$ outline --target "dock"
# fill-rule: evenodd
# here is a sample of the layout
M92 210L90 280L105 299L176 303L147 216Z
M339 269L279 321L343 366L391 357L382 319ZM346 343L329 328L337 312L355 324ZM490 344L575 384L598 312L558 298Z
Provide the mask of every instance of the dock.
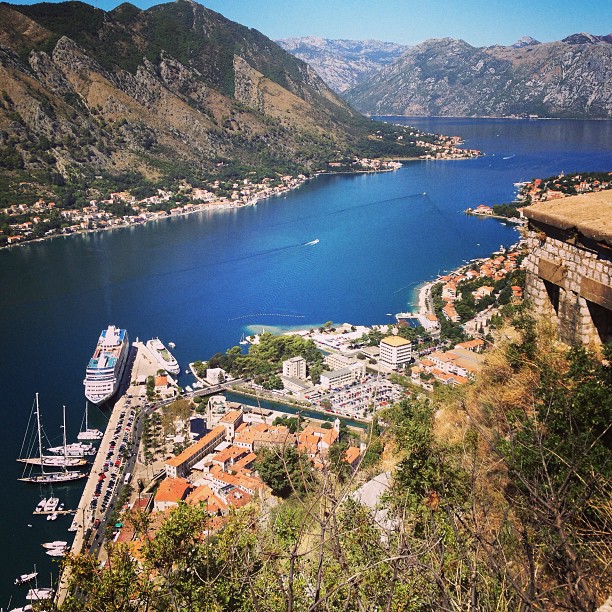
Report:
M99 481L99 473L103 472L107 455L111 449L111 445L121 416L126 410L133 409L136 417L129 436L130 443L134 442L133 437L136 430L135 426L145 400L137 398L142 387L133 387L129 385L120 389L125 389L124 394L118 397L112 411L92 467L88 477L77 509L72 511L76 516L70 529L76 533L69 553L77 555L84 552L93 553L92 545L95 535L104 534L105 521L108 515L112 512L116 497L123 484L123 479L125 460L117 471L118 477L114 487L113 500L106 511L102 511L99 504L95 509L91 509L91 502L94 497L95 489ZM140 375L150 376L155 374L158 368L158 363L151 363L146 349L141 341L132 344L136 351L131 370L124 373L124 380L137 380ZM65 569L61 574L56 597L56 603L59 607L66 597L69 580L69 572ZM95 520L99 520L98 527L94 528ZM133 395L135 399L128 399L128 395ZM103 486L108 487L108 478ZM125 431L125 422L122 427L122 432ZM127 405L133 401L133 405Z

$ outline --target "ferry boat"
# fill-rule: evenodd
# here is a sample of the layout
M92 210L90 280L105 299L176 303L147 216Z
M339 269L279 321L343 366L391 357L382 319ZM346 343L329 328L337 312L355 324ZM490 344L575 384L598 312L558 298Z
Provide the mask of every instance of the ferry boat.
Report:
M84 382L86 398L94 404L99 405L112 397L118 389L129 354L129 343L127 331L110 325L106 330L102 330L95 350L87 365Z
M174 357L163 344L159 338L155 338L150 340L146 343L146 347L150 350L155 358L163 369L172 374L180 374L180 368L178 363Z

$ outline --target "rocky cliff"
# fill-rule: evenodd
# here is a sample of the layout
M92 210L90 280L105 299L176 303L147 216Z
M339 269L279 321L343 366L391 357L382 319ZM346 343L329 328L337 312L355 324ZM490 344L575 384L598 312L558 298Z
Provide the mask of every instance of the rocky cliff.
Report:
M280 46L295 56L311 65L329 87L335 91L341 93L365 81L400 57L409 47L397 44L372 40L361 41L324 39L317 37L303 37L286 39L276 41Z
M408 50L403 56L366 82L345 93L345 99L362 112L378 115L502 116L519 115L536 115L546 117L612 118L612 37L577 34L558 42L542 43L527 37L510 46L476 48L463 41L449 38L429 40Z

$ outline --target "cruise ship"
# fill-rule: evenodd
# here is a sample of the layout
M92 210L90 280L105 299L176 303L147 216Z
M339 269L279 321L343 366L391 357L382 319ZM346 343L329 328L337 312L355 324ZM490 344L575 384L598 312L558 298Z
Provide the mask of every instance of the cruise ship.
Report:
M163 369L172 374L180 374L180 367L174 357L163 344L159 338L150 339L146 344L147 348L153 353L153 355Z
M84 381L86 398L98 406L113 396L118 389L129 353L129 343L127 331L111 325L107 329L102 331L93 355L90 359L86 371L86 376Z

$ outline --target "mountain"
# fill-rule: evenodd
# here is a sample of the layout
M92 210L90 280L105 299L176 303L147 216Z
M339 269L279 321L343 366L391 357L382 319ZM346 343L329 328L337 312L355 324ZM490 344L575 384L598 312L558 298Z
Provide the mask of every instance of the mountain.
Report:
M514 48L522 48L528 46L537 45L541 43L535 39L529 36L524 36L517 41L511 46Z
M180 0L143 10L126 3L108 12L80 2L15 5L0 3L0 202L14 200L14 194L54 192L55 187L97 185L103 190L188 178L192 183L203 177L234 174L311 171L326 161L365 150L372 157L383 148L370 132L380 130L334 94L308 65L290 55L256 30L246 28L191 0Z
M540 43L532 39L522 39L513 45L476 48L463 41L450 38L429 40L408 50L403 56L366 82L345 93L344 98L359 111L376 115L488 116L533 115L551 117L612 118L612 37L577 34L558 42Z
M341 93L365 81L400 57L409 47L397 44L372 40L359 41L349 40L334 40L315 37L302 37L285 39L276 41L280 46L295 56L311 65L321 77L335 92Z

